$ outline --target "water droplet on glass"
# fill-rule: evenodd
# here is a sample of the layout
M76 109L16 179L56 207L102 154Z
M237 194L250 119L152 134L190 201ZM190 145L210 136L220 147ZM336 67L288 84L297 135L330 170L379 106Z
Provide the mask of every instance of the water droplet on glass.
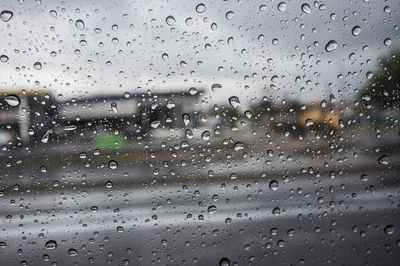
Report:
M384 229L385 234L390 235L394 234L395 228L393 225L387 225Z
M251 111L247 110L244 112L244 113L247 118L250 119L251 119L251 118L253 115Z
M192 87L189 89L189 94L192 95L196 95L198 91L197 90L196 88Z
M230 266L230 260L227 258L222 258L219 263L219 266Z
M234 96L233 96L229 98L229 102L232 107L236 108L240 106L240 102L238 97Z
M45 245L46 249L56 249L57 247L57 242L53 240L50 240L46 242Z
M20 103L20 99L15 95L9 95L5 97L5 100L9 105L14 107L19 105Z
M384 45L389 46L391 45L392 40L390 38L386 38L384 41Z
M369 71L366 73L366 75L367 79L371 79L373 76L373 72Z
M113 183L111 181L107 181L105 184L105 187L109 189L111 189L113 187Z
M45 134L42 136L41 141L43 143L47 143L49 139L50 135L52 132L52 130L47 130Z
M169 59L169 55L167 53L163 53L162 55L162 59L165 61Z
M176 21L174 17L170 15L170 17L169 15L166 19L166 24L170 26L173 26L174 25Z
M174 101L170 99L170 100L167 101L167 108L170 109L174 108L175 106L175 102Z
M33 66L35 70L41 70L42 68L42 64L39 62L35 62Z
M286 9L287 4L284 2L280 2L278 5L278 9L279 11L284 12Z
M309 14L311 13L311 9L309 5L310 4L305 3L303 4L302 4L301 8L304 13Z
M10 20L13 16L13 12L6 10L2 11L0 14L0 18L3 22L7 22L10 21Z
M335 50L337 47L337 42L335 40L331 40L326 44L325 49L327 52L331 52Z
M118 167L118 163L114 160L110 160L108 166L109 164L109 168L113 170L117 169Z
M215 205L210 205L212 206L209 206L207 210L208 212L208 213L212 214L216 212L217 208Z
M385 155L381 156L378 160L378 163L382 165L387 165L389 164L388 157Z
M204 131L201 136L202 139L208 141L210 138L210 132L208 131Z
M305 123L306 126L310 126L314 124L312 119L307 119Z
M271 182L270 180L269 187L270 189L274 191L276 191L278 188L279 184L276 180L272 180Z
M233 19L235 15L233 11L228 11L225 15L226 19L231 20Z
M276 216L279 216L281 213L281 211L279 207L275 207L272 211L272 214Z
M212 84L211 89L214 93L217 89L221 89L222 87L222 85L220 84Z
M49 13L51 17L57 17L57 12L54 10L50 10Z
M189 114L185 113L182 115L182 119L183 121L185 126L187 126L188 125L190 121L190 117Z
M78 252L74 249L69 249L68 252L69 256L72 256L73 257L78 255Z
M70 126L65 126L64 129L66 131L72 131L77 129L77 126L75 125L68 125Z
M358 36L361 32L362 30L360 26L355 26L354 28L353 26L352 33L354 36Z
M369 102L372 98L371 96L367 94L363 94L361 97L362 100Z
M243 150L245 146L242 142L238 142L236 143L235 143L233 147L235 151Z
M158 128L159 124L160 126L160 121L154 121L151 123L151 127L154 128Z
M191 17L187 17L189 18L186 18L185 23L188 27L189 26L193 25L193 19Z
M75 25L78 30L83 30L85 28L85 24L84 24L83 20L79 19L75 21Z
M196 8L196 12L201 13L203 13L206 9L205 5L202 3L201 3L197 5Z
M9 58L9 57L5 55L1 55L0 57L0 61L3 63L4 63L8 62Z

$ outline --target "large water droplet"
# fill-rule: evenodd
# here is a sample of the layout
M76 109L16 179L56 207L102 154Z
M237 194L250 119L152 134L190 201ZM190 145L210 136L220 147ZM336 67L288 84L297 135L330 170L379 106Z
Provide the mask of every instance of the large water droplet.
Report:
M274 191L276 191L278 188L279 184L276 180L272 180L271 182L270 180L269 187L270 189Z
M5 97L5 100L9 105L14 107L19 105L20 103L20 98L19 100L18 96L14 95L9 95Z
M83 20L79 19L75 21L75 25L78 30L83 30L85 28L85 24L84 24Z
M201 3L196 6L196 10L198 13L202 13L205 12L206 8L204 4L202 3Z
M331 52L335 50L337 47L337 42L335 40L331 40L326 44L325 49L327 52Z
M245 146L242 142L239 142L235 143L233 147L235 151L243 150L245 147Z
M229 98L229 102L232 107L236 108L240 106L240 102L238 97L234 96L233 96Z
M284 2L280 2L278 5L278 9L279 11L284 12L286 9L287 4Z
M0 15L0 19L4 22L8 22L13 16L13 12L6 10L5 10L1 12Z
M226 19L231 20L233 19L235 15L233 11L228 11L225 15Z
M69 256L72 256L73 257L78 255L78 252L74 249L69 249L68 252Z
M118 167L118 163L114 160L110 160L108 166L109 164L109 168L113 170L117 169Z
M217 90L217 89L221 89L222 87L222 85L220 84L215 83L217 84L212 84L211 89L213 92Z
M165 61L169 59L169 55L167 53L163 53L162 55L162 59Z
M160 126L160 121L155 121L151 122L151 127L154 128L158 128L159 124Z
M185 113L182 115L182 119L183 121L185 126L187 126L188 125L190 121L190 117L189 114Z
M46 249L56 249L57 247L57 242L53 240L50 240L46 242L45 245Z
M35 62L33 66L35 70L41 70L42 68L42 64L39 62Z
M222 258L219 263L220 266L230 266L230 260L227 258Z
M355 26L354 28L353 26L352 33L354 36L358 36L361 32L362 30L360 26Z
M393 225L387 225L384 229L385 234L390 235L394 234L395 228Z
M0 62L4 63L8 62L9 58L9 57L5 55L1 55L0 58Z
M384 41L384 45L388 46L391 45L392 40L390 38L386 38Z
M272 214L276 216L279 216L281 213L281 211L279 207L275 207L272 211Z
M210 132L208 131L204 131L201 136L202 139L208 141L210 138Z
M50 135L52 132L52 130L47 130L45 134L42 136L41 141L43 143L47 143L49 139Z
M175 25L176 21L174 17L170 15L170 17L169 15L166 19L166 24L170 26L171 26Z
M388 157L386 155L382 155L384 156L379 157L378 162L379 164L383 165L387 165L389 164Z
M216 212L217 208L215 205L210 205L212 206L209 206L207 210L208 212L208 213L212 214Z
M105 184L105 187L109 189L111 189L113 187L113 183L111 181L107 181Z
M167 101L167 108L170 109L174 108L176 105L174 101L170 99L170 100Z
M309 14L311 13L311 9L309 5L310 4L305 3L303 4L302 4L301 8L304 13Z

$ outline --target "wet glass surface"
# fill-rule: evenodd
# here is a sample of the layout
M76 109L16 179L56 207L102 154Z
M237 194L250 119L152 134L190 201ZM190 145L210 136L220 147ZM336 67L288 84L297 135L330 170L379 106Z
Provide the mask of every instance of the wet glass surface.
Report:
M3 0L0 9L0 199L0 265L378 265L397 265L400 258L400 126L400 44L399 39L400 5L398 1L185 1L85 1Z

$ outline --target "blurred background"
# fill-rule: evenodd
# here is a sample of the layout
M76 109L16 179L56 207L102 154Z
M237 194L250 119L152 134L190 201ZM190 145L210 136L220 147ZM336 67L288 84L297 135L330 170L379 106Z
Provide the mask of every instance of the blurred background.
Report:
M398 30L400 4L395 1L284 2L274 1L220 1L216 2L176 1L19 1L4 2L0 14L0 144L0 265L356 265L397 265L400 258L400 171L400 46Z

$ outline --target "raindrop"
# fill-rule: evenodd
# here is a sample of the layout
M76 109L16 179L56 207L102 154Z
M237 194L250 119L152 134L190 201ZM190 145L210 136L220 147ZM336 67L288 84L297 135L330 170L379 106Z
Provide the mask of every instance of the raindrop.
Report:
M389 46L391 45L392 40L390 38L386 38L384 41L384 45Z
M41 141L43 143L47 143L49 139L50 135L52 132L52 130L47 130L45 134L42 136Z
M221 86L223 85L219 84L215 83L217 84L212 84L211 89L214 93L216 90L216 89L220 89L223 87Z
M0 61L3 63L8 62L9 58L7 57L9 56L3 55L0 56Z
M162 55L162 59L165 61L169 59L169 55L167 53L163 53Z
M204 4L202 3L201 3L196 6L196 10L198 13L202 13L205 12L206 8Z
M378 163L382 165L387 165L389 164L388 157L385 155L381 156L378 160Z
M310 4L305 3L303 4L302 4L301 8L304 13L309 14L311 13L311 9L309 5Z
M167 108L170 109L174 108L175 106L175 102L174 101L170 99L170 100L167 101Z
M75 125L68 125L70 126L65 126L64 129L66 131L72 131L77 129L77 126Z
M49 13L51 17L57 17L57 12L54 10L50 10Z
M57 247L57 242L53 240L50 240L45 243L45 248L48 249L56 249Z
M185 113L182 115L182 119L183 121L185 126L187 126L190 122L190 118L189 114Z
M281 211L279 207L275 207L272 211L272 214L276 216L279 216L281 212Z
M14 107L19 105L20 103L20 99L15 95L9 95L5 97L5 100L9 105Z
M110 160L108 164L109 168L113 170L117 169L118 167L118 163L114 160Z
M279 11L284 12L286 9L287 4L284 2L280 2L278 5L278 9Z
M208 213L212 214L216 212L217 208L215 205L210 205L212 206L209 206L207 210L208 212Z
M393 225L387 225L384 229L385 234L390 235L394 234L395 228Z
M233 96L229 98L229 102L232 107L236 108L240 106L240 102L238 97L234 96Z
M158 128L159 124L160 126L160 121L154 121L151 123L151 127L154 128Z
M194 25L193 24L193 19L190 17L189 17L185 20L185 24L188 26Z
M238 142L236 143L235 143L233 147L235 151L243 150L245 146L242 142Z
M231 20L233 19L235 15L233 11L228 11L225 15L226 19Z
M227 258L222 258L219 263L220 266L230 266L230 260Z
M354 36L358 36L361 32L361 27L359 26L355 26L354 28L353 26L352 33Z
M210 132L208 131L204 131L201 136L202 139L206 141L208 141L210 138Z
M366 73L366 75L367 79L371 79L373 76L373 72L369 71Z
M196 95L198 91L197 90L196 88L192 87L189 89L189 94L192 95Z
M0 15L0 19L4 22L8 22L13 16L13 12L6 10L5 10L1 12Z
M118 111L117 107L117 103L116 102L112 102L111 105L111 109L113 113L117 113Z
M306 126L310 126L314 124L312 119L307 119L305 123Z
M369 102L372 98L371 96L367 94L363 94L361 97L362 100Z
M253 115L251 111L248 110L247 109L244 113L247 118L250 119L251 119Z
M69 256L72 256L73 257L78 255L78 252L74 249L69 249L68 252Z
M33 66L35 70L41 70L42 68L42 64L39 62L35 62Z
M335 50L337 47L337 42L335 40L331 40L326 44L325 49L327 52L331 52Z
M105 187L109 189L111 189L113 187L113 183L111 181L107 181L105 184Z
M85 24L84 24L83 20L79 19L80 20L76 20L75 25L78 30L83 30L85 28Z
M274 191L276 191L278 188L279 184L276 180L272 180L271 182L270 180L269 187L270 189Z
M174 17L170 15L170 17L169 15L166 19L166 24L170 26L173 26L174 25L176 21Z

